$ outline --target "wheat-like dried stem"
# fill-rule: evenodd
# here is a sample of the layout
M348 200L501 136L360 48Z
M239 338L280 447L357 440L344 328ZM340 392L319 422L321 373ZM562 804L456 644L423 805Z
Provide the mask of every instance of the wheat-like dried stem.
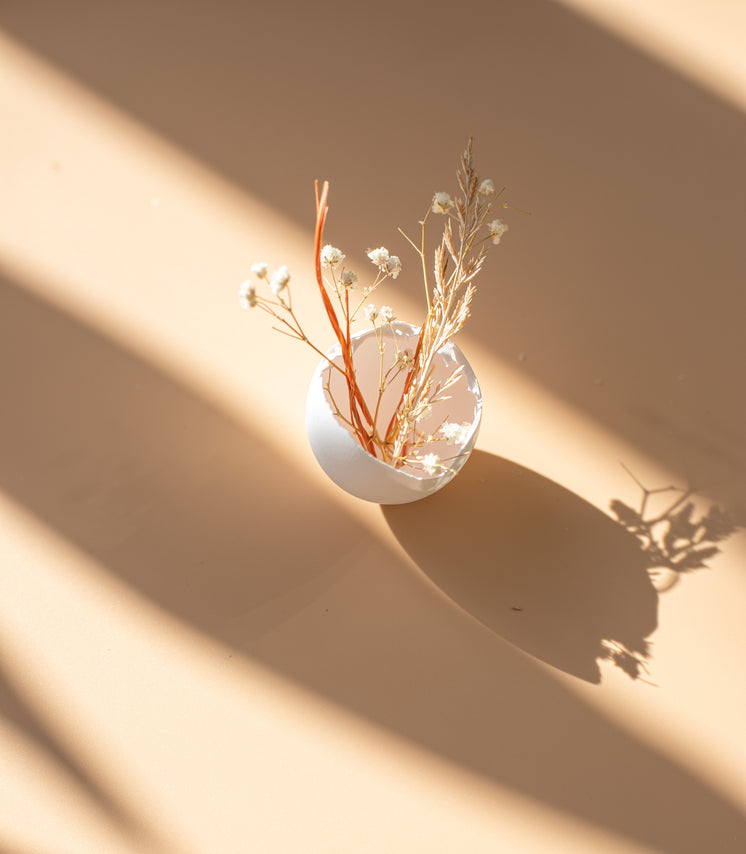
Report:
M482 269L486 256L486 249L480 236L483 227L494 206L479 196L479 179L473 165L472 140L470 140L462 157L457 175L461 195L454 200L455 214L449 214L440 243L434 255L432 300L428 299L428 313L420 333L414 365L407 378L400 402L387 430L386 439L391 446L393 458L401 458L412 428L413 415L431 393L430 384L436 353L460 331L469 315L470 307L475 290L474 280ZM410 238L406 238L424 260L424 221L422 221L423 241L419 249ZM458 241L454 241L453 222L457 225ZM456 378L448 379L448 385L452 385Z

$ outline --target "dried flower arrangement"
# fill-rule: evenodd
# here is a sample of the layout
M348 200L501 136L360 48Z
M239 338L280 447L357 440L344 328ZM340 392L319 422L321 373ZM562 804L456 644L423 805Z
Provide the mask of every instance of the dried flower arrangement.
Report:
M436 424L429 423L434 404L444 402L463 371L459 366L443 378L434 370L439 353L462 328L469 314L477 276L483 266L489 244L498 244L509 227L499 219L491 219L496 209L511 207L500 200L505 188L496 193L492 179L479 179L473 164L472 143L470 139L456 171L460 192L454 196L445 192L435 193L420 224L419 244L398 228L420 259L428 312L412 347L399 347L403 324L397 323L393 309L368 302L370 297L386 279L397 279L402 269L400 258L381 246L366 253L377 271L369 284L360 290L357 274L344 266L345 254L334 246L323 243L329 186L325 181L320 192L316 181L316 220L314 250L315 277L322 303L338 344L336 360L309 340L293 308L288 267L282 266L270 274L267 263L255 263L250 270L255 278L242 283L238 293L243 309L258 308L275 320L274 329L310 346L344 380L341 400L327 380L325 390L334 414L370 455L395 468L430 477L450 471L449 460L457 457L473 425L467 422L459 423L443 418ZM366 399L359 382L355 359L358 336L351 334L352 324L363 314L372 325L380 353L376 393ZM441 239L435 251L432 286L429 279L426 258L426 226L432 214L445 217ZM428 446L443 441L455 446L455 457L448 458L428 451ZM394 389L398 402L390 415L384 415L383 398ZM395 355L383 361L387 342L393 341ZM259 281L267 285L271 296L257 292Z

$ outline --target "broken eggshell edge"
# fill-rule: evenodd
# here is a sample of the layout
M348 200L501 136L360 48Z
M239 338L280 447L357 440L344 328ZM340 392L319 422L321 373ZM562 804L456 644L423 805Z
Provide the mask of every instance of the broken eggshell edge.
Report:
M331 369L325 358L318 364L309 386L306 408L306 430L316 460L328 477L342 489L355 497L378 504L400 504L413 502L431 495L449 483L466 462L477 441L481 419L482 405L481 391L475 374L460 349L451 342L437 352L439 357L453 368L463 366L462 376L452 390L453 395L470 395L473 399L473 414L469 433L456 458L448 462L450 470L439 474L418 476L395 468L374 457L362 448L358 441L334 414L324 387L325 376ZM420 329L402 322L391 323L395 335L417 335ZM341 359L341 347L337 344L326 353L330 360ZM374 334L374 330L367 330L353 335L353 347L355 341Z

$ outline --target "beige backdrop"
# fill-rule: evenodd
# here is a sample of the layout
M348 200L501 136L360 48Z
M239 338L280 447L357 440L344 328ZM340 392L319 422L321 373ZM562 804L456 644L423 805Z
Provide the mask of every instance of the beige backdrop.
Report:
M0 854L214 854L218 852L435 852L736 854L746 849L744 554L746 486L743 202L746 140L745 15L728 2L626 3L574 0L343 3L195 2L23 3L0 3L0 583ZM320 347L331 341L312 288L313 179L332 181L327 237L362 268L365 249L384 244L402 257L406 269L381 298L413 322L422 312L417 264L395 227L415 228L434 190L453 190L456 159L471 134L479 167L528 215L507 211L510 230L489 260L468 326L458 340L483 384L485 415L479 446L461 475L439 495L410 506L382 508L346 497L323 477L306 446L303 397L317 358L238 308L237 289L255 259L292 267L295 301ZM720 548L687 572L660 571L662 558L620 525L621 502L636 509L645 491L672 486L692 490L701 548ZM673 491L651 495L646 518L663 517L658 532L676 523Z

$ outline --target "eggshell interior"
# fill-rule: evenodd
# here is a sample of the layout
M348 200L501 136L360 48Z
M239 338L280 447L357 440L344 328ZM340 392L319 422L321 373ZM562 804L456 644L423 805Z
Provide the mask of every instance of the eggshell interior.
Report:
M349 419L349 404L345 377L325 360L320 362L310 382L306 411L306 427L313 453L325 473L341 488L360 499L382 504L401 504L424 498L446 485L464 464L476 442L481 416L481 394L476 376L458 347L451 342L438 352L433 373L434 382L445 381L457 368L462 367L461 376L448 390L449 399L433 403L431 415L418 425L424 433L435 433L444 420L472 425L463 445L449 444L444 440L434 440L422 453L436 453L450 470L429 476L421 466L407 464L397 469L374 457L364 449L343 418ZM378 330L368 329L353 336L353 358L358 384L370 408L375 409L382 370L384 375L395 364L398 352L416 347L419 329L399 320ZM406 376L403 370L382 396L376 421L380 431L385 429L398 403ZM342 367L341 348L337 345L327 352L327 358ZM380 349L382 343L384 350L382 359Z

